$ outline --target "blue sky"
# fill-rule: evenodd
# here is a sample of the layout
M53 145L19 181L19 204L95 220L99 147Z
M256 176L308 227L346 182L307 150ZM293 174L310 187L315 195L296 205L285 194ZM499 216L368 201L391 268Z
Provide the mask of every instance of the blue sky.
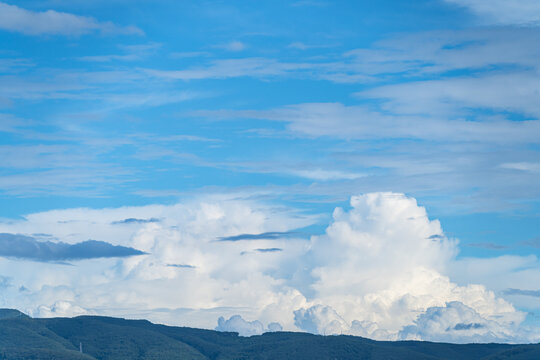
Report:
M539 70L540 6L534 1L419 0L415 1L257 1L47 1L0 2L0 195L0 229L6 238L76 245L88 240L105 241L105 249L121 246L147 255L77 260L71 278L51 280L66 264L31 260L37 256L6 256L0 264L0 276L6 279L5 306L19 304L22 287L33 294L21 310L41 316L84 313L142 315L157 321L213 327L219 316L243 315L242 321L278 322L289 330L302 330L308 315L322 333L336 330L383 339L412 338L452 341L527 341L538 335L540 221L540 143ZM357 257L343 268L318 256L323 242L345 251L349 247L332 230L345 221L353 239L377 238L391 248L400 240L378 232L378 226L394 226L410 236L412 246L424 247L420 234L389 220L394 210L403 207L423 218L417 229L430 228L440 221L440 247L406 269L415 275L420 267L449 278L457 286L481 285L524 315L523 328L507 330L488 316L461 297L430 294L433 300L410 307L411 314L433 307L483 319L487 325L475 333L430 334L423 326L425 318L404 318L392 325L381 318L363 319L346 305L396 288L371 289L369 284L350 282L338 301L328 294L334 273L356 271ZM178 271L190 269L206 284L249 284L249 270L261 276L275 295L275 303L263 305L257 296L237 310L233 306L239 297L249 299L241 288L219 296L212 290L185 304L163 304L154 299L121 308L112 300L95 305L77 285L81 278L106 278L104 290L131 287L129 280L139 277L148 283L139 296L169 281L181 287L191 282ZM214 268L207 263L225 249L214 239L279 231L283 236L261 248L255 240L230 245L230 256ZM248 255L263 256L261 268L238 268L222 279L215 272ZM22 273L23 264L51 275L33 280ZM288 302L288 316L270 311L280 301ZM200 220L217 221L211 231L200 227ZM377 325L354 327L354 321L369 321ZM421 286L399 295L418 296ZM184 239L199 236L204 246ZM418 328L413 333L402 330L411 323ZM193 255L187 263L181 262L186 251ZM159 262L163 268L157 272L148 268ZM462 273L466 263L474 274ZM334 313L338 320L322 321ZM221 321L220 326L241 326Z

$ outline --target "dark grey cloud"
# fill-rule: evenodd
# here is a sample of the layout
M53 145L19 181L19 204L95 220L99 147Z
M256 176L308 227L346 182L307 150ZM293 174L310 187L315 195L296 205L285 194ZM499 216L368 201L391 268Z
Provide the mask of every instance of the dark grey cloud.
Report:
M131 218L127 218L122 220L117 221L113 221L111 224L117 225L115 224L135 224L154 223L159 222L160 220L156 218L145 219Z
M265 253L280 252L284 250L281 248L257 248L259 249L255 249L252 251L243 251L239 254L242 255L244 255L256 252Z
M455 325L453 329L456 330L464 330L477 329L485 327L485 325L478 323L459 323Z
M186 268L191 269L195 268L195 266L187 264L167 264L167 267L182 268Z
M255 250L258 252L263 252L261 253L272 252L279 252L284 250L280 248L260 248Z
M90 240L75 244L69 244L61 242L39 241L32 237L18 234L0 233L0 256L5 257L37 261L52 262L59 262L69 260L78 260L99 258L124 257L146 254L143 252L133 248L121 246L116 246L106 242L94 240Z
M505 295L520 295L536 297L540 297L540 290L528 290L520 289L508 288L510 289L506 289L504 292Z
M218 241L231 241L252 240L274 240L282 238L290 237L294 235L299 235L295 232L264 232L266 233L254 234L241 234L233 236L225 237L218 238Z
M522 242L522 245L530 247L539 248L540 248L540 237L535 238L531 239Z

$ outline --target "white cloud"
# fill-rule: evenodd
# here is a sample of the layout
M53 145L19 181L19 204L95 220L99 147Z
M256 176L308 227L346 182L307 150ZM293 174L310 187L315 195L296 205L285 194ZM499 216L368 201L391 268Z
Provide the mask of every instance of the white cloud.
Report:
M123 27L117 26L110 22L99 22L93 18L49 10L42 12L35 12L4 3L0 3L0 29L22 33L28 35L64 35L75 36L95 32L117 34L142 34L141 30L133 26Z
M469 9L480 17L485 22L506 25L538 25L540 22L540 4L535 0L445 0L446 2L455 4Z
M247 336L260 335L266 332L271 332L280 331L283 329L279 323L270 323L267 328L258 320L251 321L247 321L243 319L241 315L235 315L226 320L222 316L218 320L218 326L214 329L218 331L229 332L237 332L241 336Z
M328 228L325 235L313 239L312 256L314 263L312 274L315 280L312 286L316 293L314 302L331 308L305 308L310 315L311 323L322 324L315 327L327 332L334 328L333 333L354 333L375 338L398 339L402 328L412 323L429 308L444 306L447 302L458 301L472 308L487 321L493 321L503 328L508 329L523 320L524 314L516 311L510 303L495 297L494 293L479 285L458 286L445 275L456 253L456 244L445 237L438 222L429 220L424 208L418 207L414 199L407 198L400 194L378 193L351 198L351 211L336 209L333 222Z
M266 332L279 332L283 330L283 328L280 323L275 322L271 322L273 323L269 323L267 329L268 331Z
M31 312L31 316L36 317L71 317L83 315L91 315L88 311L68 301L56 301L53 305L49 307L44 305L39 306L38 308Z
M502 294L515 305L525 309L540 309L540 298L527 296L516 296L518 293L507 293L508 288L527 289L540 289L540 284L531 280L540 278L540 271L538 258L534 255L523 256L509 255L505 255L492 258L463 258L452 262L450 271L455 281L460 284L464 284L470 282L481 283L497 293Z
M306 309L302 308L294 311L295 317L295 325L300 329L307 332L326 335L335 334L341 334L348 331L348 326L346 321L332 308L328 306L316 305Z
M536 46L539 32L538 28L476 28L457 31L431 31L409 34L401 34L375 43L372 47L355 49L315 61L310 57L301 58L293 62L275 58L262 58L222 59L204 63L200 66L174 70L148 69L150 74L160 78L186 80L214 78L221 79L243 76L262 78L275 76L307 79L325 80L338 83L361 83L373 85L384 81L397 79L401 82L413 82L429 78L436 74L446 74L445 79L452 80L458 77L450 71L457 70L469 70L470 74L460 72L459 78L480 74L485 76L517 73L516 77L534 75L538 65L539 50ZM301 42L294 42L288 47L303 50L328 47L332 45L308 45ZM228 48L241 50L242 46L230 44ZM524 75L523 70L533 70Z
M394 74L401 76L406 75L411 80L417 80L419 76L428 76L436 74L447 74L453 70L470 70L472 75L483 69L484 74L515 71L530 68L536 68L538 64L539 49L532 46L538 39L539 30L535 28L476 28L456 31L431 31L408 34L403 34L380 41L369 48L362 48L349 51L344 55L349 59L349 71L355 70L366 75L373 75L386 76ZM468 75L461 73L460 77Z
M456 242L445 237L438 221L429 219L425 210L413 199L396 193L374 193L351 197L350 209L335 209L331 223L324 234L307 239L291 230L311 224L314 218L285 208L222 196L203 197L172 206L153 205L112 209L66 209L26 215L24 220L0 221L0 232L29 234L43 240L76 243L90 238L144 250L148 255L122 259L102 259L75 261L72 266L0 258L0 276L8 280L0 306L17 308L42 317L85 313L145 318L170 324L214 328L219 317L218 329L252 335L266 331L301 330L325 334L354 334L380 339L397 339L402 337L437 338L464 341L486 335L483 331L488 328L496 341L527 341L534 338L518 328L525 315L482 285L473 285L461 276L459 285L451 281L457 246ZM237 241L218 241L222 237L287 231L288 237L243 236ZM533 272L514 274L515 283L530 281ZM529 259L528 268L539 268L537 260ZM257 249L281 249L281 251L261 251ZM460 302L458 308L446 304ZM502 270L507 262L501 258ZM454 330L447 332L441 330L449 327ZM488 267L483 276L490 276Z
M259 335L264 332L264 327L262 323L257 320L249 322L245 320L239 315L235 315L226 320L222 316L218 320L218 326L214 329L218 331L231 332L238 332L240 336L246 336Z
M415 320L415 324L407 326L400 332L400 338L407 340L423 340L441 342L463 343L480 342L485 343L505 341L508 342L518 342L521 340L517 334L517 328L501 326L498 322L491 320L487 320L470 307L458 301L448 302L445 306L435 307L430 307Z

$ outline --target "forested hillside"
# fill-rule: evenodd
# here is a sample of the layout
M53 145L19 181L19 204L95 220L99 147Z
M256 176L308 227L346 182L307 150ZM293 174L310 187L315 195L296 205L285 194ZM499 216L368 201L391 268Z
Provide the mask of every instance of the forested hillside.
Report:
M0 353L2 359L101 359L105 360L136 359L220 359L398 359L402 360L443 359L532 359L540 359L540 345L473 344L464 345L409 341L399 342L380 342L353 336L320 336L303 333L279 332L250 337L241 337L236 334L197 329L153 324L145 320L129 320L107 317L83 316L72 318L33 319L15 310L1 309L0 314Z

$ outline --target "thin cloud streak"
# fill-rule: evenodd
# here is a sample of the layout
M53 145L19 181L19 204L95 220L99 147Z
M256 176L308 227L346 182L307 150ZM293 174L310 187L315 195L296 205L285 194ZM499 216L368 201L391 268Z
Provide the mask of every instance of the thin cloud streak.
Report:
M124 34L143 35L143 31L134 26L123 27L115 25L110 22L99 22L93 18L49 10L42 12L36 12L28 10L12 5L0 2L0 29L22 33L28 35L54 35L77 36L94 32L99 32L103 34Z
M473 141L505 143L536 143L540 142L536 134L540 133L540 120L531 120L518 122L506 120L483 121L449 120L401 114L388 114L376 111L366 106L347 106L340 103L303 103L270 110L231 110L199 111L193 114L215 119L251 119L272 120L286 123L289 131L309 137L335 137L345 139L414 139L449 142L456 141Z

